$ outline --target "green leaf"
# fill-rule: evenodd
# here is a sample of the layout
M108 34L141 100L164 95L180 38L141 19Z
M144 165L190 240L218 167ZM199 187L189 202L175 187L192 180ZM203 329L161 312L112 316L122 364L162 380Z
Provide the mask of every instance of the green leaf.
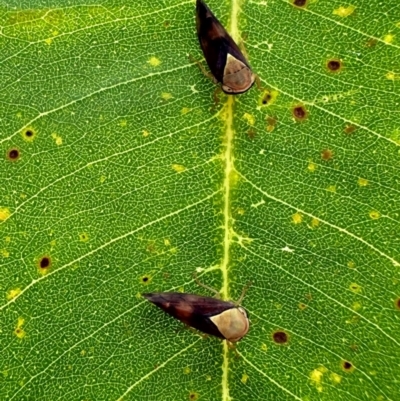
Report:
M286 0L209 2L209 6L237 41L241 41L262 86L237 97L221 95L218 105L213 102L214 84L203 75L194 61L203 59L195 32L194 1L137 1L131 2L11 2L1 6L0 28L1 60L0 140L2 156L0 180L0 294L0 400L400 400L399 148L400 12L398 1L310 1L298 8ZM251 319L250 332L233 350L216 338L203 338L140 297L141 292L181 291L212 295L193 280L195 270L203 283L217 288L225 299L238 299L246 283L252 282L243 303Z

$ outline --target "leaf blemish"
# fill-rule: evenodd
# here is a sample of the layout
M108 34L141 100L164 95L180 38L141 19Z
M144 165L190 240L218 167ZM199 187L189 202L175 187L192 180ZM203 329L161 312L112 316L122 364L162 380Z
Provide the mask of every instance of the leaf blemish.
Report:
M51 258L48 256L44 256L42 257L41 257L38 263L39 269L41 274L46 274L51 266Z
M195 401L199 398L199 394L195 392L190 392L189 395L189 400L191 401Z
M344 133L349 135L353 133L357 128L355 125L349 124L350 125L346 125L344 129Z
M13 162L19 159L20 155L20 153L18 149L17 148L13 148L9 150L8 149L7 156L8 160L13 161Z
M273 341L277 344L282 345L287 344L289 340L289 334L282 330L276 330L278 331L273 332L272 337Z
M300 224L302 221L303 217L301 213L297 212L293 215L292 216L292 222L295 224Z
M23 139L29 142L31 142L35 139L36 135L36 131L31 127L29 127L22 132Z
M256 136L256 130L254 128L250 128L247 132L247 135L250 140L254 140L254 139Z
M374 220L378 219L382 216L381 215L378 211L374 210L372 211L370 211L369 214L370 218Z
M150 284L151 280L152 282L152 277L149 275L145 275L141 277L140 278L139 280L141 284L146 285Z
M352 292L356 293L360 293L362 291L362 287L359 284L355 283L351 283L349 287Z
M157 67L161 64L161 60L154 56L153 56L148 60L148 64L149 64L153 67Z
M354 13L355 7L356 6L350 5L346 7L342 6L341 6L336 9L333 10L333 14L339 16L343 18L345 18L349 16Z
M180 164L172 164L171 168L175 171L179 173L184 172L186 169L186 167Z
M292 110L292 114L295 120L299 122L303 121L307 118L308 114L306 108L303 106L305 105L295 105Z
M329 72L337 73L338 72L342 70L342 67L343 63L338 59L331 59L327 61L326 66Z
M269 132L272 132L274 129L277 123L277 119L274 117L269 116L266 118L267 124L268 124L266 129L268 133Z
M398 298L394 301L395 308L399 310L400 310L400 297Z
M0 221L4 221L8 219L10 217L11 213L9 209L10 208L1 208L0 206Z
M14 298L20 294L21 292L21 288L14 288L16 289L9 290L7 294L7 299L10 300Z
M84 233L79 234L79 239L81 242L85 242L89 241L89 237L87 233L84 232Z
M315 385L318 392L322 392L323 388L321 384L322 383L323 375L329 370L323 366L321 366L316 369L312 370L310 374L310 378L311 382Z
M14 331L14 333L17 337L21 339L25 337L26 333L24 329L21 327L24 325L25 321L25 319L21 317L19 317L17 323L17 325Z
M354 366L351 362L345 360L341 362L341 366L344 371L349 373L354 371L355 367Z
M321 159L327 161L331 160L333 157L333 151L329 149L325 149L321 151Z
M258 102L260 108L261 107L269 106L273 104L274 104L279 94L280 93L276 90L274 90L266 89L261 95Z
M293 5L299 8L304 8L307 4L307 0L293 0Z

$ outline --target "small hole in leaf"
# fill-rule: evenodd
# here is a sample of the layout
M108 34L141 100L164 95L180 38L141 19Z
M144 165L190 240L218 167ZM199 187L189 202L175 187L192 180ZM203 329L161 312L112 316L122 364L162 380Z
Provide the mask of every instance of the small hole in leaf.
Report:
M141 277L140 278L140 283L144 285L148 285L152 280L151 276L146 274Z
M7 153L7 158L12 161L16 161L20 156L20 153L18 149L14 148L12 149L10 149Z
M288 334L284 331L280 330L276 331L272 334L272 337L275 343L280 344L285 344L288 342L289 338Z
M294 118L299 121L306 119L307 115L307 111L303 105L298 105L294 107L292 111Z
M33 128L34 127L28 127L21 131L21 134L24 140L28 142L32 142L35 138L37 133L36 132Z

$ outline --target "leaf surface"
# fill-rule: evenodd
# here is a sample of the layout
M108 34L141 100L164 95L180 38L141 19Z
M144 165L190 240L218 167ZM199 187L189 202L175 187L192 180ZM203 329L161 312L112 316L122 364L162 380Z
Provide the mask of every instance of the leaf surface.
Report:
M139 1L131 2L20 2L1 7L0 28L1 58L0 140L2 155L0 181L0 293L0 400L15 400L399 400L400 344L399 144L400 8L397 1L373 2L308 1L302 8L283 0L228 2L209 1L209 6L238 43L242 40L250 63L262 85L236 97L221 95L217 105L213 100L214 84L203 75L194 61L203 59L195 33L193 1ZM205 338L164 314L140 296L141 292L180 291L211 295L192 278L196 270L203 283L217 288L225 299L238 299L246 283L253 282L243 302L251 320L250 333L238 344L236 353L217 338Z

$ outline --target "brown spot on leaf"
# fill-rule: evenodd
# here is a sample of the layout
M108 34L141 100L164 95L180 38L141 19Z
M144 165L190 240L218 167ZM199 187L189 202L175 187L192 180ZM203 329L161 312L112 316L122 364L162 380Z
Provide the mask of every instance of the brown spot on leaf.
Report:
M293 3L292 4L297 7L302 8L306 6L307 4L307 0L293 0Z
M400 310L400 297L396 299L394 303L395 307L399 310Z
M342 361L341 365L342 369L346 372L351 372L355 370L354 365L350 362L346 360Z
M321 159L327 161L331 160L333 158L333 154L332 150L328 149L324 149L323 151L322 149L321 155Z
M51 259L47 256L45 256L41 258L39 262L39 267L42 269L48 269L51 265Z
M19 159L20 155L20 153L18 149L17 148L13 148L9 150L8 150L7 154L7 158L11 161L15 161Z
M327 69L331 72L339 72L342 68L342 64L341 60L337 59L331 59L327 61L326 65Z
M353 133L357 128L356 126L352 124L347 124L349 125L346 125L344 129L344 133L348 134L349 135Z
M254 139L256 135L256 130L254 128L250 128L247 132L247 135L250 140L254 140Z
M289 341L289 337L287 333L285 331L281 330L276 330L278 331L273 332L272 337L274 342L278 344L285 344Z
M293 117L298 121L302 121L306 119L308 114L306 108L305 109L304 105L296 105L292 110Z

